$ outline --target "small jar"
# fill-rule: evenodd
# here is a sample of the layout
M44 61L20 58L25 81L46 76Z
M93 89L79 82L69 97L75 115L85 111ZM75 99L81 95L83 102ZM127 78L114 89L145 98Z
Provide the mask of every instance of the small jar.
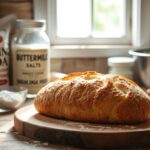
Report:
M133 80L133 71L134 59L130 57L111 57L109 58L108 59L109 73L112 74L118 74L126 77L132 80Z
M13 80L13 85L18 86L23 86L27 88L29 93L34 94L38 92L42 87L48 83L49 79L50 68L49 64L50 62L49 58L50 44L49 39L45 31L45 21L43 20L17 20L16 23L16 33L12 41L12 56Z

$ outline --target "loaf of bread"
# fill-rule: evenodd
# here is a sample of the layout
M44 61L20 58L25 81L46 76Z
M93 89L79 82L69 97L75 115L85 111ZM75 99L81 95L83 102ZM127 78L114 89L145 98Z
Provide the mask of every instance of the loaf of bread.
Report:
M150 97L136 84L132 81L126 78L119 75L114 75L108 74L104 75L99 73L93 72L79 72L77 73L72 73L65 77L53 82L51 82L40 90L37 95L34 102L35 107L38 112L45 115L57 118L62 118L76 121L80 121L102 123L136 123L145 121L150 118Z

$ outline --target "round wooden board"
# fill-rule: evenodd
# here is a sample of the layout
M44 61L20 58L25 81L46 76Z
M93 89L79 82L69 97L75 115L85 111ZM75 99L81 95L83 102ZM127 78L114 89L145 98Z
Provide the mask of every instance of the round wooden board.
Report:
M53 144L67 145L76 147L89 148L99 148L106 147L104 148L117 147L142 147L148 145L150 145L150 121L145 122L145 123L130 125L124 125L102 124L98 124L78 122L71 121L44 116L40 114L35 110L33 104L32 106L28 106L20 109L15 113L14 119L15 129L20 133L25 136L32 138L49 142Z

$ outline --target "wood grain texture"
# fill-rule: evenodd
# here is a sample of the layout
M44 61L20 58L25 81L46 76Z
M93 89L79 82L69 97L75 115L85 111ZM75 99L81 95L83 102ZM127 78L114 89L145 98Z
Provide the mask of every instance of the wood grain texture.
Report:
M33 3L33 0L0 0L0 2L12 2L16 3L27 2Z
M150 121L144 123L131 125L125 125L99 124L95 124L62 120L44 116L37 113L33 106L30 106L19 109L15 114L14 122L16 130L23 135L29 137L36 139L43 140L52 143L52 144L67 145L75 147L88 148L106 148L119 147L117 148L124 147L141 147L146 146L150 144Z
M6 2L2 1L1 3L0 1L0 17L2 17L9 14L14 14L16 15L18 19L32 19L33 17L33 7L32 2L28 1L14 2L9 1L11 2Z
M51 58L50 61L50 67L51 71L58 72L60 72L62 67L62 59L58 58L53 59L55 58Z
M95 61L97 59L93 58L76 58L75 61L75 70L79 72L82 71L95 71L96 70Z
M96 71L104 74L108 73L109 68L108 67L107 62L107 58L94 58L97 60L95 60L96 62L95 66L96 64Z
M14 112L10 112L5 114L0 114L0 150L82 150L80 149L74 148L61 146L57 145L53 145L47 142L44 142L32 139L19 134L19 133L15 131L13 127L14 123L13 119L14 117ZM24 106L31 105L33 101L32 100L28 100L24 105Z

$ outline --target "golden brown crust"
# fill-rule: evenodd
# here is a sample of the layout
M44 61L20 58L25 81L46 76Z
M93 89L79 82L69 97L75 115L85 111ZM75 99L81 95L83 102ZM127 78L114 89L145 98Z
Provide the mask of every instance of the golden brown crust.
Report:
M50 83L46 86L40 90L35 99L34 104L38 112L47 115L58 118L62 118L79 121L95 122L104 123L133 123L140 122L150 119L150 98L137 84L130 80L126 78L119 75L109 75L111 74L104 75L99 73L93 72L76 72L78 73L73 73L59 80Z

